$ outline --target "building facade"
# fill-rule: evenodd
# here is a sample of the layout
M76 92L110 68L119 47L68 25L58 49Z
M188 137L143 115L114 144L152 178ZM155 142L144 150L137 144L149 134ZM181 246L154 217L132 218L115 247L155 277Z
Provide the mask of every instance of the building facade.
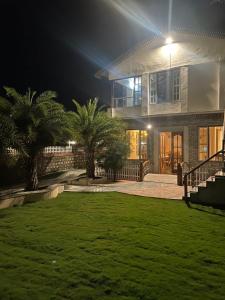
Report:
M158 37L143 43L124 55L104 70L100 70L97 74L98 77L107 77L111 82L112 90L111 107L108 111L112 117L120 117L127 122L127 135L130 146L129 159L135 159L150 160L152 167L152 172L159 173L176 173L178 163L187 163L191 168L211 156L222 148L225 99L225 39L217 37L193 34L172 32L170 41L166 43L165 37Z

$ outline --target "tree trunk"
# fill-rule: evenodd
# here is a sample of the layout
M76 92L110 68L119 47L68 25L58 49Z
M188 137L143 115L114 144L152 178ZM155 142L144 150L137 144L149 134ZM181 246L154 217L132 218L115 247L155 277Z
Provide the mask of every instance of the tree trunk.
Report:
M86 150L85 154L86 168L87 177L90 178L95 178L95 170L94 155L94 151L90 151Z
M26 190L31 191L37 190L38 188L38 155L36 154L33 155L32 154L28 160L27 165L27 175L26 186Z

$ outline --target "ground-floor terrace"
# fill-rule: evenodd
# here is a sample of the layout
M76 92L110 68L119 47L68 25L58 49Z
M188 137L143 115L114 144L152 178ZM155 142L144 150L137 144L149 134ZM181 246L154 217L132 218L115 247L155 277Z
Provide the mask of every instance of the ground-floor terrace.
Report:
M133 159L149 160L151 163L151 172L165 174L176 174L178 165L179 164L183 165L185 169L190 169L222 149L223 131L223 112L208 112L206 113L174 114L168 115L137 117L125 119L127 126L127 135L130 147L129 159ZM211 163L212 167L216 169L219 163L216 158Z
M181 200L184 194L184 190L183 186L177 186L177 176L169 174L150 174L145 175L143 182L138 182L125 180L121 180L113 183L103 184L98 184L86 186L70 185L65 185L65 191L74 192L118 192L126 194L134 195L139 196L159 198L166 199L172 199Z

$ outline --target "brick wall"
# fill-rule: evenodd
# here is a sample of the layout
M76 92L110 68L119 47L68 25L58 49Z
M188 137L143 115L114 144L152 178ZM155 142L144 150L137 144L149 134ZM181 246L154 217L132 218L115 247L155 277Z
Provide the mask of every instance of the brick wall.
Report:
M77 169L81 169L85 168L85 162L84 153L82 152L70 153L64 152L60 152L62 153L46 153L40 158L41 162L39 168L39 172L42 176L43 175L55 172L67 170L75 168Z

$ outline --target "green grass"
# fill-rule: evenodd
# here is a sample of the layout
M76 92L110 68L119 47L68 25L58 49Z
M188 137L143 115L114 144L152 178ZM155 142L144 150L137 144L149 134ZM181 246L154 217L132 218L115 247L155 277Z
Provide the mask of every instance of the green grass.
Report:
M183 202L152 199L115 193L63 193L58 199L39 202L21 207L12 208L0 211L0 299L24 300L67 299L116 299L158 299L162 300L203 299L225 299L225 216L213 213L200 211L195 209L188 209Z

